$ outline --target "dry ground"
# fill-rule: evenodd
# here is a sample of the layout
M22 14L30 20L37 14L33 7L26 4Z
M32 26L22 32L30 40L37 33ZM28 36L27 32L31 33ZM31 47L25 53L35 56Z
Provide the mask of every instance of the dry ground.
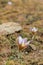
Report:
M10 21L15 22L16 22L20 23L23 28L23 30L10 35L5 36L1 36L0 34L0 65L43 65L43 0L37 0L39 1L35 0L11 0L12 4L13 5L8 5L7 2L8 4L8 0L0 0L0 24L1 24L5 22L12 22ZM38 28L38 30L37 34L36 34L33 42L31 43L36 46L36 51L32 50L31 48L27 49L26 52L25 50L20 52L19 53L18 48L16 44L16 41L15 41L18 35L20 34L24 37L27 37L29 41L33 35L29 30L30 27L34 27L34 26ZM27 50L28 50L28 54L27 51Z

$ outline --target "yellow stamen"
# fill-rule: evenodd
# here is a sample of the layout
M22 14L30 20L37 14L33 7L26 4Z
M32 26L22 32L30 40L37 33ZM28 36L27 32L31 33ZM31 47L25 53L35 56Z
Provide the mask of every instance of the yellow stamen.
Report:
M22 47L26 46L24 45L26 44L22 43Z

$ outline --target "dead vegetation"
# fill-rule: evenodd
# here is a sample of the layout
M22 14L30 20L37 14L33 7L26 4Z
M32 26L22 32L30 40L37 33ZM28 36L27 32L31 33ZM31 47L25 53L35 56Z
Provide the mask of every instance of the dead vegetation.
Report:
M9 0L0 0L0 24L7 22L16 22L20 23L23 28L23 30L15 33L13 34L7 35L3 35L5 36L0 35L0 65L43 65L43 0L11 0L12 4L13 5L8 5ZM17 45L16 44L16 40L17 36L21 35L23 38L27 37L29 41L32 37L33 35L32 31L31 33L29 29L31 27L37 27L38 29L38 31L35 35L35 37L32 43L31 44L35 45L36 49L35 51L30 47L24 50L19 52L18 49Z

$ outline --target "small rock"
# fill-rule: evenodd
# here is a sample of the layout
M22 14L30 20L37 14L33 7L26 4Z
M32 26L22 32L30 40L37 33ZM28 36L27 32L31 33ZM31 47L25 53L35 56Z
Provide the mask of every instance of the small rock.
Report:
M14 33L17 31L18 31L22 30L22 26L21 28L20 24L12 22L6 22L8 23L4 23L0 25L0 35L6 35Z
M26 55L28 55L28 52L25 52Z

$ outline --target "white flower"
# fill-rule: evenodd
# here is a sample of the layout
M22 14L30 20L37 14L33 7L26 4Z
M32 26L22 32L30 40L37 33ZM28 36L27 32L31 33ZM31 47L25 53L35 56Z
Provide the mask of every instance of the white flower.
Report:
M37 32L38 30L38 28L34 27L29 29L33 32Z
M20 35L18 38L19 45L20 43L22 46L23 47L29 45L32 40L28 41L27 42L27 38L22 38Z
M8 4L11 5L12 5L12 2L9 1Z
M27 45L31 42L26 40L28 39L26 38L22 38L20 35L18 38L19 45L20 43L22 46Z
M23 38L20 36L19 35L18 40L19 44L26 43L27 42L27 38Z

